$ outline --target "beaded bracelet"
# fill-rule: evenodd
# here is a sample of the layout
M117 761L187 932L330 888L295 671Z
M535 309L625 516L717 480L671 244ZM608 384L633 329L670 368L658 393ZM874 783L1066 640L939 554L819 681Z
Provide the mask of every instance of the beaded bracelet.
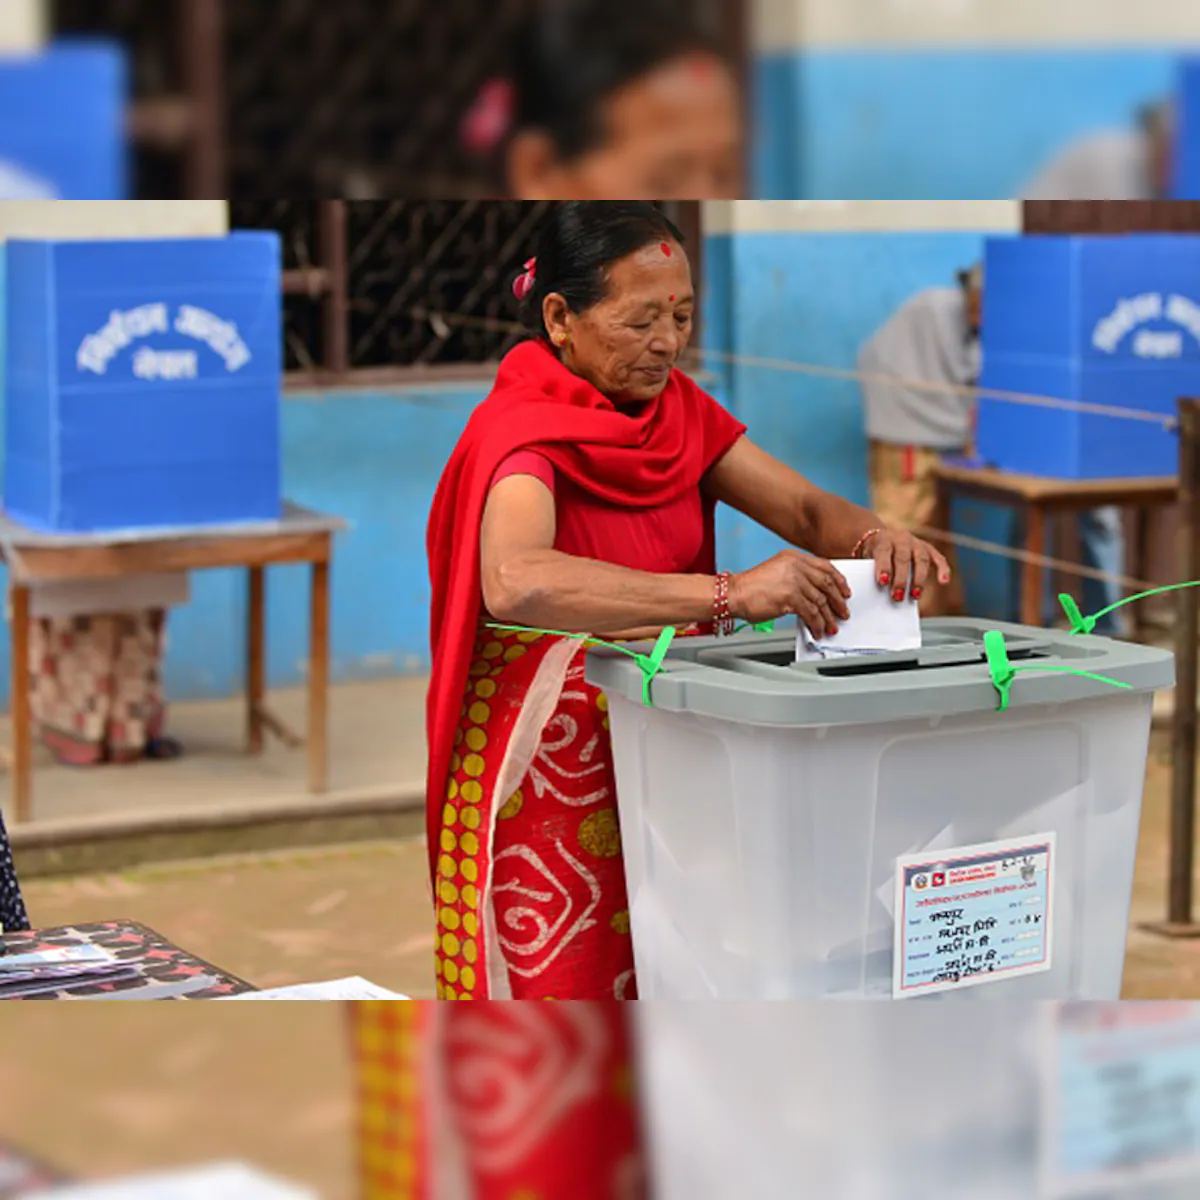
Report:
M721 572L716 577L714 604L714 634L721 637L732 635L735 623L729 604L729 593L731 576L729 572Z
M855 545L850 557L857 560L860 556L860 553L864 548L870 539L883 533L883 529L871 529L864 534Z

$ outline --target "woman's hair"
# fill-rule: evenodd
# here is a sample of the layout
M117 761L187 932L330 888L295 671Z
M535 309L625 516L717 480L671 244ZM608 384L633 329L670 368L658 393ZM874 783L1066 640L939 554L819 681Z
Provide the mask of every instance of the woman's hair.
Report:
M573 313L582 313L605 298L609 266L647 246L667 241L685 244L680 230L653 203L629 201L556 201L538 239L530 283L520 300L523 323L538 336L547 335L542 312L544 298L553 292L562 295Z
M549 136L561 160L573 160L601 143L604 137L603 105L614 93L658 68L690 53L707 54L724 61L726 57L715 41L695 19L689 0L637 0L629 5L610 0L544 0L518 30L511 46L507 74L484 85L462 127L467 147L482 155L496 154L518 132L535 129Z

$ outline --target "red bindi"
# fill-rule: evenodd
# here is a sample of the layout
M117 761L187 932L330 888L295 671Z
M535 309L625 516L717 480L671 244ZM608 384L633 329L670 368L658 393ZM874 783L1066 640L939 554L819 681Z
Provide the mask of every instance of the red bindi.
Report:
M669 296L669 301L673 303L676 299L676 296L672 294L672 295Z
M713 61L707 57L696 57L691 64L691 72L696 79L703 80L707 80L713 73Z
M670 246L667 242L663 242L660 247L663 253L667 257L671 257L672 252Z

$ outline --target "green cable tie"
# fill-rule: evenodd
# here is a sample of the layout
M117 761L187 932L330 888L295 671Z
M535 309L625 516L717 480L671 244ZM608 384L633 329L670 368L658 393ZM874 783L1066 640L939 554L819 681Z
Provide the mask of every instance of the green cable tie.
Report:
M772 620L754 623L745 622L735 627L734 634L749 628L758 633L770 633L774 632L775 622Z
M1090 634L1099 620L1120 608L1138 601L1158 595L1200 586L1200 581L1190 581L1163 586L1145 591L1126 598L1097 612L1094 616L1083 617L1074 599L1065 593L1059 595L1059 600L1071 624L1071 634Z
M987 631L984 635L984 650L992 682L999 696L999 702L996 711L1002 712L1008 709L1010 697L1009 693L1016 674L1008 655L1006 643L1003 634L998 631Z
M1011 687L1018 673L1024 671L1069 674L1122 689L1131 689L1131 684L1094 673L1072 667L1035 663L1024 663L1014 666L1010 660L1004 635L998 631L989 631L984 634L984 650L993 685L998 693L999 699L996 711L1003 712L1009 708Z
M1099 618L1095 616L1084 617L1073 597L1065 593L1059 594L1059 600L1071 625L1071 634L1091 634Z
M500 631L535 634L575 639L582 641L587 645L603 646L631 657L643 672L643 704L652 708L651 687L652 680L660 673L664 659L677 633L674 627L666 627L660 634L650 654L646 656L619 644L604 641L591 635L565 631L540 629L516 625L510 625L488 622L485 627Z

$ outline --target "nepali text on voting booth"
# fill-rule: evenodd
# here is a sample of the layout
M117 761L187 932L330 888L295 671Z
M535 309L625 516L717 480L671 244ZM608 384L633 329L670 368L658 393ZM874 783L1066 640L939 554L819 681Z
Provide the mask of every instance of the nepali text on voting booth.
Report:
M37 529L68 532L278 520L282 512L280 451L281 325L280 244L275 233L234 233L225 238L96 242L11 241L7 247L7 368L5 509L11 518Z
M978 435L978 453L987 465L1028 475L1070 479L1111 479L1171 476L1177 468L1179 451L1173 423L1179 397L1200 394L1200 239L1192 235L1141 234L1124 236L993 238L986 243L986 293ZM1076 402L1076 406L1014 404L986 395L987 390L1030 394ZM1088 405L1128 411L1127 420L1087 409Z
M623 830L633 944L642 999L793 999L826 997L1115 998L1120 992L1153 694L1173 681L1172 655L1162 650L1069 633L944 618L924 622L922 648L839 660L795 662L795 635L745 633L732 639L685 639L671 647L645 698L642 665L615 650L590 653L587 678L608 696ZM987 643L999 635L1007 647L1006 674L994 672Z

